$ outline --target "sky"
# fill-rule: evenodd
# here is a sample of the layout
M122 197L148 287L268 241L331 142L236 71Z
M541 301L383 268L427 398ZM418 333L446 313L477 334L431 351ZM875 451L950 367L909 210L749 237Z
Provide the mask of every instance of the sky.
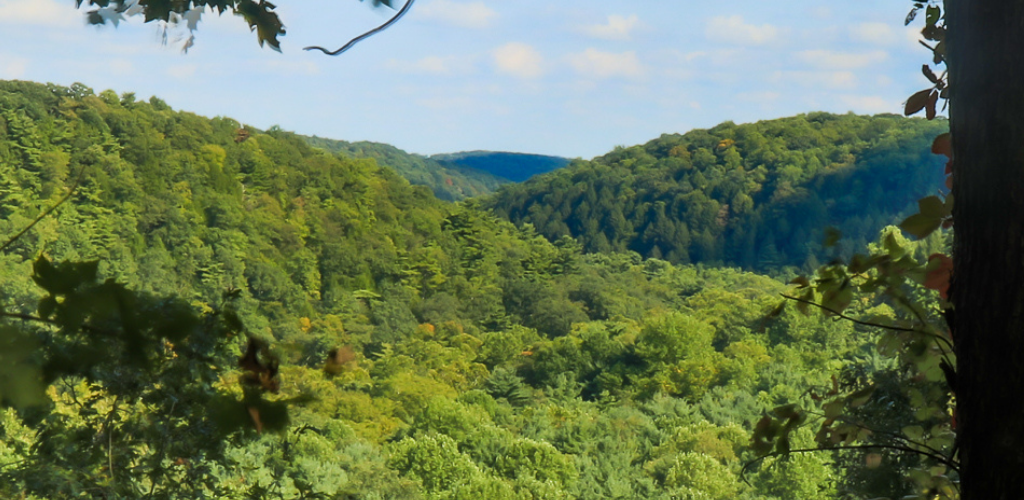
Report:
M789 0L785 2L680 0L417 0L401 21L336 58L301 50L308 45L335 47L387 20L395 11L354 0L275 0L287 31L280 53L261 47L240 16L203 13L188 53L180 51L187 29L171 28L163 44L160 27L133 16L115 26L87 26L84 7L76 11L73 0L0 0L0 78L69 84L80 82L98 91L133 92L143 100L155 95L176 109L208 116L227 116L263 130L275 125L298 133L351 141L364 140L388 143L412 153L429 154L470 150L496 150L591 158L617 147L643 143L661 135L711 127L726 120L742 123L812 112L899 113L907 96L929 86L919 68L931 58L916 40L920 25L902 26L911 1L863 0L852 2Z

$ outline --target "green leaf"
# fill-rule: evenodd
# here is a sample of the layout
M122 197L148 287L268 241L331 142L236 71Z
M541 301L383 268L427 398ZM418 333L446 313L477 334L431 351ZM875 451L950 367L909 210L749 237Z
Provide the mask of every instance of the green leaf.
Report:
M926 216L937 218L942 218L950 215L943 200L937 196L932 195L918 200L919 209L919 213Z
M924 429L920 426L915 425L913 426L907 426L902 429L903 434L909 439L916 442L920 442L924 435Z
M0 405L10 404L17 408L23 408L44 404L47 400L40 366L35 363L33 359L40 347L36 341L29 335L12 326L0 327Z
M853 291L848 279L843 281L839 287L829 290L822 295L822 305L837 312L842 312L849 306L853 298Z
M900 223L899 227L908 233L920 239L925 238L940 227L942 223L942 219L918 213L909 217Z
M261 47L266 43L274 50L280 52L280 43L277 36L284 36L286 32L278 15L273 11L276 7L272 3L261 0L258 3L252 0L242 0L235 6L235 11L245 19L249 25L251 31L256 31L259 43Z
M845 401L841 400L833 400L823 405L823 409L825 417L831 419L838 418L836 417L840 416L845 408Z
M848 397L848 400L851 407L856 408L864 405L871 397L875 389L873 386L855 392Z
M899 243L894 232L888 232L883 243L886 251L891 259L899 259L905 255L906 251Z
M784 419L789 419L797 415L799 411L796 404L788 404L786 405L778 406L772 410L779 418Z
M877 349L880 354L887 357L892 357L897 353L901 344L900 340L897 335L896 335L891 332L884 332L880 337L877 344Z
M788 435L783 435L778 441L776 445L776 452L783 454L788 454L791 449L790 441L789 440Z
M58 305L56 298L51 295L40 299L37 309L37 312L40 317L44 319L49 319Z

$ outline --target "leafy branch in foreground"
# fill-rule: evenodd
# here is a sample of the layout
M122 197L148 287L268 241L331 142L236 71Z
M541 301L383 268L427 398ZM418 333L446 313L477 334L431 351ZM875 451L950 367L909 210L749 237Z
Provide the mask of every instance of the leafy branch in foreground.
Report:
M98 261L54 263L42 256L33 265L33 280L44 292L35 314L2 312L2 317L19 320L21 324L0 324L0 404L18 408L38 434L38 445L28 460L0 473L33 478L25 484L43 495L80 487L98 480L117 495L138 496L140 486L187 495L187 488L201 488L203 472L192 487L181 483L180 471L166 465L170 462L197 462L220 455L229 435L246 428L280 430L288 423L288 405L297 401L264 398L278 388L276 361L267 344L246 333L230 302L238 294L226 293L219 310L200 313L182 299L157 297L133 291L112 280L98 281ZM95 450L91 443L63 442L81 431L101 438L106 455L106 470L84 471L76 469ZM222 381L235 364L241 369L241 399ZM60 486L47 483L47 478L61 476L60 470L73 471L85 482ZM246 353L236 363L232 354L239 338L247 339ZM74 402L78 412L54 412L54 401ZM140 404L160 415L159 419L138 419ZM122 473L133 481L117 481Z
M854 255L848 263L839 258L819 269L814 277L800 276L791 281L797 288L783 296L805 315L816 311L839 320L848 321L877 334L877 353L892 361L885 367L870 369L853 364L823 392L809 394L818 407L802 408L794 404L777 407L757 422L751 444L760 457L746 466L751 467L765 458L815 450L844 452L869 449L888 450L899 455L917 455L917 459L903 458L907 465L902 473L913 477L918 488L944 498L955 498L959 466L955 441L955 419L949 411L956 366L951 336L943 312L945 301L939 294L948 288L949 270L943 258L924 258L926 243L911 243L902 238L896 228L888 228L868 255ZM817 429L815 436L816 448L796 449L791 443L793 432L813 422ZM864 462L868 468L878 467L881 456L868 455ZM779 314L786 305L784 301L771 314Z
M230 12L243 18L250 28L257 36L257 40L261 47L265 44L275 51L281 50L279 37L286 35L285 26L277 13L275 4L265 0L191 0L187 1L169 0L76 0L76 9L84 3L95 8L86 13L87 22L94 25L109 24L116 26L127 17L143 16L146 23L156 21L163 26L163 38L166 43L168 27L184 25L189 34L182 44L182 50L186 52L195 43L195 32L207 8L219 15ZM413 0L407 0L406 4L390 19L382 25L351 40L341 48L332 52L320 47L307 47L303 50L317 49L329 55L337 55L349 49L357 43L386 29L399 20L411 7ZM394 0L371 0L374 7L383 5L393 8Z

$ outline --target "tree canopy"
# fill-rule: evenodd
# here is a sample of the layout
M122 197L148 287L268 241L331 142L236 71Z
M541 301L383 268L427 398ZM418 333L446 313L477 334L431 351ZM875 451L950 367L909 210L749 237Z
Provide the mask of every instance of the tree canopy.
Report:
M571 238L549 242L528 226L520 228L466 205L444 203L372 160L334 156L285 131L252 129L227 118L210 119L172 110L156 97L144 103L127 94L17 82L0 83L1 235L14 234L74 188L68 201L9 245L0 256L0 282L6 347L0 353L3 435L0 439L0 495L46 498L117 496L167 498L279 496L285 498L452 498L472 494L495 498L832 498L844 492L875 496L912 489L897 478L913 464L885 460L886 481L865 482L865 463L851 453L840 466L815 456L767 462L744 483L738 479L742 465L756 455L745 445L764 411L795 400L817 408L813 387L830 385L832 374L854 366L873 340L865 328L789 312L765 322L785 285L770 278L732 269L677 265L632 253L584 254ZM890 314L882 304L862 303L865 314ZM890 236L917 255L928 247ZM893 427L907 425L904 415L887 415ZM813 436L801 430L793 441L810 445ZM880 358L873 369L881 373L893 365Z
M483 200L480 205L519 224L529 223L552 241L567 235L579 240L587 252L628 251L677 263L721 263L763 270L789 265L811 269L831 258L835 249L821 247L825 228L832 225L844 234L847 254L864 249L880 227L898 222L915 207L917 199L938 189L943 183L942 159L928 149L934 138L949 129L947 123L887 115L865 116L814 113L741 125L726 122L711 129L664 135L646 144L619 149L591 161L576 161L569 166L520 184L504 185L495 196Z

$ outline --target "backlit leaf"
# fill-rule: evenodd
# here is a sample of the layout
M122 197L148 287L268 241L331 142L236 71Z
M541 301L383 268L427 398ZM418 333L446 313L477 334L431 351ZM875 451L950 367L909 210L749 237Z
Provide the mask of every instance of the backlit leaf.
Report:
M921 214L914 214L902 222L899 227L903 230L919 238L924 238L939 228L942 222L941 218L931 217Z
M937 196L932 195L918 200L919 210L920 214L931 217L940 218L950 215L943 200Z
M927 105L930 95L933 89L925 89L914 94L906 101L904 113L906 117L918 112Z
M948 158L952 158L951 139L951 134L948 132L936 136L932 143L931 152L934 154L939 154L947 156Z

